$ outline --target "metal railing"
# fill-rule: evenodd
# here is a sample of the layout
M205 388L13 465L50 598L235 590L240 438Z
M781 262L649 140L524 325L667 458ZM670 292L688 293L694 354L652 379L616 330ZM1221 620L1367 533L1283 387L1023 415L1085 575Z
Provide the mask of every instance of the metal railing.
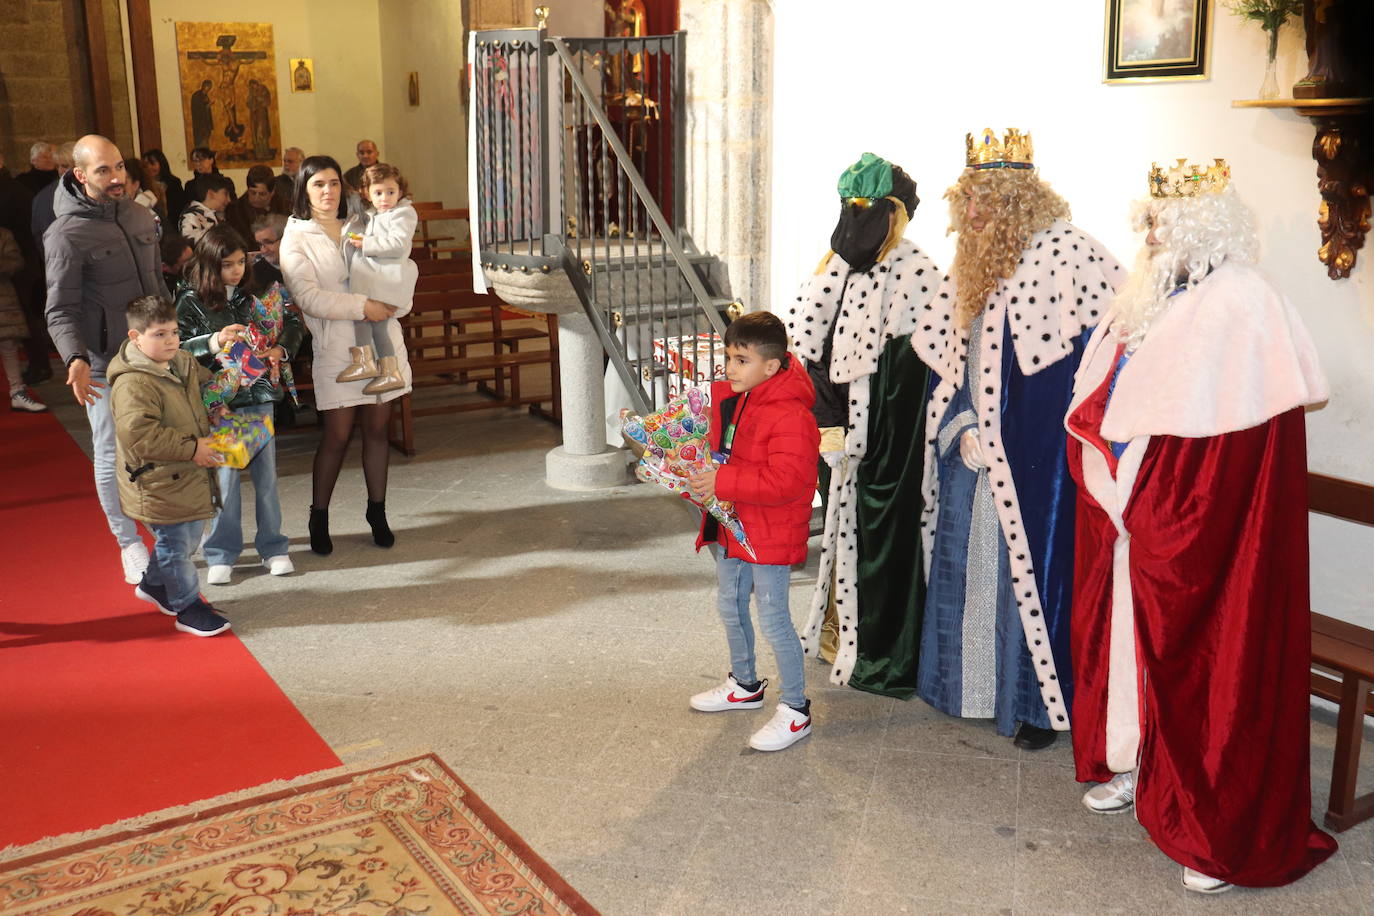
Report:
M720 310L731 303L715 294L711 271L716 259L698 252L684 228L684 33L638 38L569 39L545 36L534 29L479 34L474 62L477 96L480 261L490 270L565 270L635 408L644 413L685 389L723 373L721 337L727 320ZM534 149L543 154L542 162L532 162ZM531 202L517 200L516 188Z

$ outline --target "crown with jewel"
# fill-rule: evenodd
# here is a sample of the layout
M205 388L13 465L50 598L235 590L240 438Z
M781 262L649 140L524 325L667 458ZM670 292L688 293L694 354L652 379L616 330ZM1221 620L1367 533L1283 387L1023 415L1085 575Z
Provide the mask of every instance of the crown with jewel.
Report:
M1230 168L1224 159L1214 159L1214 164L1205 168L1197 164L1189 164L1186 159L1181 158L1166 171L1160 168L1157 163L1153 163L1148 179L1151 197L1159 199L1170 198L1191 198L1222 192L1230 182Z
M1029 133L1023 134L1017 129L1008 129L1000 142L992 129L986 127L976 141L973 134L966 134L966 167L973 169L1010 168L1017 169L1034 169L1032 140Z

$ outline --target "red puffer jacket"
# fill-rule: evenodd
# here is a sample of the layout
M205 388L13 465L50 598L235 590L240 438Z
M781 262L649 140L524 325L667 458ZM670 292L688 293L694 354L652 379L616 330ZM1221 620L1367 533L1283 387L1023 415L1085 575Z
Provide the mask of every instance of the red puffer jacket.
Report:
M742 395L734 394L728 381L713 382L711 390L711 447L719 452L724 429L722 406L731 399L738 422L729 459L716 475L716 494L721 500L732 500L756 556L752 559L727 531L715 525L709 515L703 514L703 526L696 545L698 550L711 540L723 544L729 557L765 565L790 565L805 561L819 453L819 434L811 410L815 400L814 388L800 360L790 356L789 367ZM708 528L717 528L715 537L708 536Z

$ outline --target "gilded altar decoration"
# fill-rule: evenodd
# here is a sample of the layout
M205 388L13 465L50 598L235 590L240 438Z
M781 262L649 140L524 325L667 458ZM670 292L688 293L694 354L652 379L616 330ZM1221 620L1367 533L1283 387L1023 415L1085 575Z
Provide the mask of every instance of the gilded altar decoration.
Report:
M280 166L280 126L272 26L264 23L210 23L176 22L177 50L188 161L192 149L205 146L214 151L219 168L247 168L258 164Z
M290 82L292 92L314 92L314 66L312 58L293 58L289 60L290 72Z

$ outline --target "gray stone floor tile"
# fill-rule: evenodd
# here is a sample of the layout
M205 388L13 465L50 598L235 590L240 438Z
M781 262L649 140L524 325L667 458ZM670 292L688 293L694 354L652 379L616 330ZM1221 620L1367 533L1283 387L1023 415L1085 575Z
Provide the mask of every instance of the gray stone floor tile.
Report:
M1147 835L1135 819L1133 810L1111 815L1093 814L1081 803L1082 796L1092 785L1076 783L1073 769L1064 766L1021 761L1019 771L1018 808L1018 825L1092 837L1141 840Z
M778 800L748 800L732 798L715 798L704 801L708 814L699 844L684 865L687 872L713 876L733 885L761 879L796 887L839 890L845 885L845 872L858 836L862 812L837 810L833 806L791 803Z
M960 902L912 897L908 895L876 894L856 892L851 889L842 905L839 916L889 916L893 914L913 914L917 916L1010 916L1013 912L1009 905L999 906L994 903Z
M718 717L714 719L715 728L668 728L654 720L624 719L597 758L592 779L600 783L712 795L732 790L732 770L746 745L751 730L748 723L739 720L723 721Z
M1018 763L1014 760L916 752L883 747L879 758L870 801L870 810L888 814L903 811L928 819L950 818L973 823L1015 827L1016 819Z
M1016 849L1016 897L1013 910L1018 913L1100 914L1104 913L1157 914L1185 912L1187 904L1181 882L1181 868L1145 840L1134 841L1024 828L1018 830Z
M1013 863L1017 833L1012 826L933 819L908 810L869 810L847 866L849 892L894 897L911 897L994 910L1011 907L1014 890Z
M565 778L590 778L595 772L596 760L614 733L616 725L613 720L584 718L577 729L550 728L548 718L527 714L508 714L493 719L481 734L490 768L515 774Z
M821 805L835 811L862 811L870 792L879 756L878 746L820 740L818 731L781 752L760 752L744 746L730 772L729 784L721 790L721 794L807 806ZM769 716L765 708L757 721L756 727L762 727Z
M1011 739L998 736L992 720L966 719L945 715L918 698L914 698L900 704L894 709L884 737L884 744L889 747L949 754L1019 760L1021 753L1013 744Z
M658 869L612 861L583 860L563 862L559 868L560 874L605 916L659 916L666 913L671 905L677 883L682 877L679 868L666 868Z
M750 875L726 880L717 875L700 872L688 872L678 883L673 896L662 912L676 916L765 916L830 916L839 912L843 902L835 891L807 885L801 885L771 880L770 863L760 861Z

